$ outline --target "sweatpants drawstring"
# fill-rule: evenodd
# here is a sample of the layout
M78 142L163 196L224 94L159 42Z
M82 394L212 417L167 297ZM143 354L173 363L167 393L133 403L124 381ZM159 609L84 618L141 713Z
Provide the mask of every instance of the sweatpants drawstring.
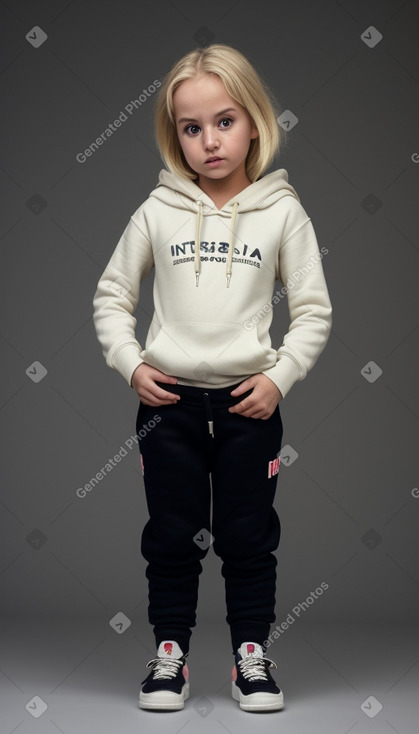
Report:
M211 405L210 401L209 394L205 392L203 396L204 398L204 402L207 415L208 424L209 428L209 432L212 437L214 437L213 422L213 418Z

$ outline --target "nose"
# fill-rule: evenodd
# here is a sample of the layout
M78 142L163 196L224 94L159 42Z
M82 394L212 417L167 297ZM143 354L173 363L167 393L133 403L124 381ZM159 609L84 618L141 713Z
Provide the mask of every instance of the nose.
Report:
M216 131L210 126L203 130L203 143L205 150L211 151L219 147L219 145Z

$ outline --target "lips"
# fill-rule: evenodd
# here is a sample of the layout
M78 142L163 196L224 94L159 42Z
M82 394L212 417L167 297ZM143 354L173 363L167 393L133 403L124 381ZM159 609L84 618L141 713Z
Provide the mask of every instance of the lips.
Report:
M220 157L216 156L208 158L205 162L207 163L219 160L224 160Z

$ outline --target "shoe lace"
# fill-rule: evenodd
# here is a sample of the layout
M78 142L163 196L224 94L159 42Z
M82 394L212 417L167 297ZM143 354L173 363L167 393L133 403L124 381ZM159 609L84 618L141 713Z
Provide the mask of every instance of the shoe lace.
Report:
M267 658L249 656L238 661L238 665L244 677L253 680L261 679L268 680L266 669L271 667L278 668L275 662Z
M184 658L177 659L163 658L158 657L151 660L147 663L146 667L153 667L153 679L172 678L178 674L179 667L185 664Z

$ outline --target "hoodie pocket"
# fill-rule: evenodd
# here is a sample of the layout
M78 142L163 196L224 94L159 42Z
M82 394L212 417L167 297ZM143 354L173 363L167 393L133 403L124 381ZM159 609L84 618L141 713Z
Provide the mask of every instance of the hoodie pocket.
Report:
M273 350L262 347L257 339L257 329L247 330L240 324L193 322L165 322L143 356L145 360L165 373L196 380L208 380L212 374L228 377L253 374L273 366L272 359L269 355Z

